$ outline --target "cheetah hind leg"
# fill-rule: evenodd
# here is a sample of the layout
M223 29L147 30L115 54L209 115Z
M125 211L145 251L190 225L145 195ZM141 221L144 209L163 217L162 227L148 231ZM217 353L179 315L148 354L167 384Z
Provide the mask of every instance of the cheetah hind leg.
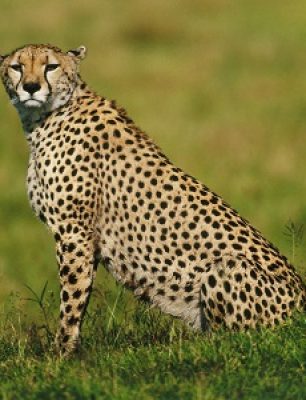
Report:
M294 278L290 279L286 276L278 275L263 268L242 256L234 257L230 255L217 259L207 267L200 282L199 318L194 326L202 330L215 329L222 326L231 329L238 330L252 328L259 326L272 326L279 323L291 314L293 308L297 307L302 301L303 294L299 285Z

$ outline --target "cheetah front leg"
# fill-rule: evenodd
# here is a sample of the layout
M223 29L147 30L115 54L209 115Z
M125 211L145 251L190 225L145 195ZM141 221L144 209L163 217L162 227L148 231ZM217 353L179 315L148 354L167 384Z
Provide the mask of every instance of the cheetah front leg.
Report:
M78 344L82 321L90 297L96 265L95 248L93 234L82 229L77 226L72 226L72 229L63 229L55 235L56 243L56 252L59 269L61 292L60 315L60 325L56 337L56 347L60 355L65 357L73 352L76 348Z

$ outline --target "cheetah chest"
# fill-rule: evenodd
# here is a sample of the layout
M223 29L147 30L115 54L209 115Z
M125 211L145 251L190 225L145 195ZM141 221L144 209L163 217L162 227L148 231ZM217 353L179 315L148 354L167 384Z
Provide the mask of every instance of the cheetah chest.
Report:
M57 127L58 134L54 134L54 130L49 131L47 130L35 132L31 140L31 151L27 177L28 195L31 206L37 216L50 227L52 231L56 232L60 224L69 222L74 223L86 223L89 227L93 222L93 220L97 213L97 204L96 200L98 189L98 174L95 169L97 164L89 165L89 160L93 159L89 155L88 146L84 146L84 139L74 134L66 133L62 126Z

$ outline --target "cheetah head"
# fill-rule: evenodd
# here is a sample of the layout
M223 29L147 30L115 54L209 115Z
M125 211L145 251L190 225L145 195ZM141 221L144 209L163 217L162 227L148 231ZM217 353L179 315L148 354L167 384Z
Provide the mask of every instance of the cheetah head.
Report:
M69 100L79 81L79 64L86 54L86 49L83 45L74 50L71 50L66 53L55 47L48 45L28 45L14 51L6 56L0 56L0 75L6 90L12 102L20 112L28 112L34 108L37 112L40 108L49 111L51 111L63 105Z

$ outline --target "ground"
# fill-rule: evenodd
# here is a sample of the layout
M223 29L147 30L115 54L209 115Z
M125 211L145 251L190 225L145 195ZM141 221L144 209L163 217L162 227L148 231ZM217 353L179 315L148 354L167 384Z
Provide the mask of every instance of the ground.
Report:
M93 0L74 2L74 6L56 0L39 4L33 0L26 3L18 0L1 4L0 27L2 53L29 42L49 42L68 49L83 44L90 50L81 75L99 93L118 100L141 127L150 134L174 163L202 181L222 196L288 256L306 280L306 238L301 229L306 220L305 150L306 102L306 15L306 5L298 1L236 2L234 6L225 0L182 2L112 2ZM97 288L85 326L83 352L77 359L60 364L47 352L49 336L53 333L57 314L57 273L52 239L42 224L34 218L26 198L25 179L27 163L27 147L18 118L4 91L0 88L0 322L0 398L95 398L128 399L138 397L148 399L244 399L297 399L305 397L305 316L301 316L274 330L236 334L219 333L209 337L195 335L180 324L138 305L126 292L122 293L107 274L99 270ZM41 304L24 299L35 297L26 284L40 296L47 280L48 284ZM117 308L119 295L124 305Z

